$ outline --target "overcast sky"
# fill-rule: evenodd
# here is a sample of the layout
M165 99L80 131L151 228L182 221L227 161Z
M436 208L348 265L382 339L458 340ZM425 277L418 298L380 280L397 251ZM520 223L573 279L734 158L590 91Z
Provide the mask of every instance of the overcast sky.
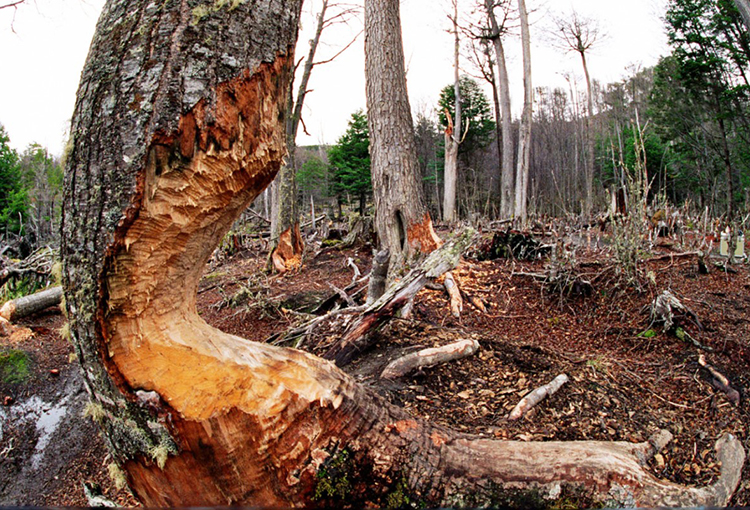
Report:
M103 0L29 0L17 10L0 9L0 119L11 139L11 145L20 151L33 142L40 143L56 155L61 153L73 108L79 78ZM668 51L661 18L666 0L526 0L531 13L533 86L566 86L563 76L568 73L582 80L580 57L554 48L550 41L550 17L575 11L596 21L607 37L590 53L589 64L592 77L604 83L619 80L628 74L627 68L634 65L651 66ZM452 37L448 30L449 0L402 0L401 8L408 86L412 109L429 113L437 102L440 90L452 81ZM334 143L344 131L352 112L365 107L363 38L361 34L355 43L337 60L314 69L303 117L311 137L299 131L298 144ZM347 26L338 26L323 35L324 43L319 50L320 59L326 59L336 53L362 30L361 20L354 19ZM517 37L509 36L505 43L515 110L520 111L519 101L522 93L520 43ZM306 0L298 56L306 54L308 35L314 24L312 14L320 0ZM459 0L459 7L468 11L475 0Z

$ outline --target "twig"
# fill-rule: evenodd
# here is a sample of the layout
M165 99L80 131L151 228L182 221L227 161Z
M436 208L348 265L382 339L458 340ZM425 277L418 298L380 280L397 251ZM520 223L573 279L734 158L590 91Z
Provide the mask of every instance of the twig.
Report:
M507 418L512 421L520 419L531 409L545 398L557 392L569 379L566 374L560 374L548 384L539 387L526 394L518 403L511 412Z
M714 378L714 384L727 395L727 397L733 404L738 405L740 400L740 395L738 391L731 387L729 380L714 367L706 361L705 357L702 353L699 357L698 363L707 370L709 371Z

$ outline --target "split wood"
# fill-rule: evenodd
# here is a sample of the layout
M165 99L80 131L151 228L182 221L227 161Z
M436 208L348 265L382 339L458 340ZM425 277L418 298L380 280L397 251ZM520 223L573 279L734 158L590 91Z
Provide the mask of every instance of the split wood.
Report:
M518 420L545 398L557 392L563 384L569 381L567 374L560 374L548 384L539 387L526 394L518 403L511 412L508 417L509 420Z
M479 348L479 343L475 340L466 339L446 345L438 347L425 349L405 355L390 362L379 376L384 379L393 379L402 377L419 368L431 367L439 364L464 358L474 354Z

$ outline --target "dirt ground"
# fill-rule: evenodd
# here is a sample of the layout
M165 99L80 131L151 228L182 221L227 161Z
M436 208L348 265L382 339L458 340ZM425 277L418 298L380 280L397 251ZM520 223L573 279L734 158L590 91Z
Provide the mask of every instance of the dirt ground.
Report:
M361 354L345 370L415 415L480 436L528 441L593 439L642 442L659 429L669 429L675 439L650 464L655 475L681 484L702 486L714 482L718 472L713 446L722 433L735 433L750 452L750 406L747 401L750 382L750 271L746 263L732 265L733 274L709 264L710 274L700 274L696 257L664 258L641 264L639 286L614 271L609 249L578 246L575 250L575 274L592 285L577 296L551 291L539 277L549 269L549 258L527 261L504 259L481 261L465 259L454 273L465 295L482 300L486 313L466 302L460 318L452 317L444 291L425 289L418 294L411 318L394 320L378 332L374 348ZM9 347L0 337L0 349L22 349L32 356L32 372L28 381L19 385L0 382L0 399L11 398L0 410L0 505L85 506L82 482L97 483L108 497L127 506L137 505L125 489L118 490L107 474L111 462L103 441L90 419L83 417L86 397L70 345L57 334L64 321L58 312L48 311L20 322L34 330L34 337ZM241 252L216 258L207 269L199 291L199 309L208 322L228 332L261 341L303 321L303 313L333 293L331 285L341 289L352 283L354 274L350 259L364 275L370 270L371 247L310 249L300 273L271 276L263 271L266 254L260 244ZM389 360L418 348L442 345L464 338L477 339L481 349L474 355L385 383L377 377ZM701 349L652 323L648 305L667 289L696 315L678 315L675 323L706 349ZM571 380L519 421L509 422L507 415L524 394L563 373ZM313 331L299 347L320 353L341 333L333 326ZM740 392L739 404L732 403L714 384L712 375L697 362L700 354ZM750 468L746 463L741 484L730 504L750 507ZM646 258L686 251L675 245L653 250Z

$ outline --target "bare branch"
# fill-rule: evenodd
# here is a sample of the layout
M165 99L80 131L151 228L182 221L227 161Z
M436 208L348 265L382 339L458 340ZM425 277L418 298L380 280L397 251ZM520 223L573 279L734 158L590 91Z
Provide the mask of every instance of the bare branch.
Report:
M3 9L12 7L17 9L17 6L21 4L25 3L26 0L18 0L4 5L0 5L0 10Z
M363 32L362 29L347 45L334 55L330 58L322 61L315 62L311 65L316 66L321 65L329 63L334 60L342 54L356 42L356 41Z

